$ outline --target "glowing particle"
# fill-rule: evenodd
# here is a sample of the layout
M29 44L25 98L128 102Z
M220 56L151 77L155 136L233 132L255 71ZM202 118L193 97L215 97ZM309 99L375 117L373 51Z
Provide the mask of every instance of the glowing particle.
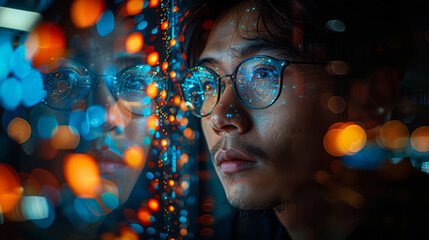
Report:
M112 12L113 11L108 10L104 12L100 19L97 23L96 27L99 34L99 35L103 37L108 35L109 34L114 30L115 22L114 16Z
M25 120L21 118L14 118L9 124L7 128L7 132L9 137L16 141L17 143L21 144L25 142L30 138L31 134L31 128L29 123Z
M170 73L170 77L173 78L177 77L176 76L176 72L175 71L171 71Z
M175 183L173 182L175 181L170 179L168 182L168 185L171 187L173 187Z
M166 21L162 23L161 26L161 30L165 30L169 27L169 23L170 22Z
M341 124L337 123L331 126L331 127L325 135L323 143L326 151L330 154L337 157L347 155L351 155L355 154L361 150L365 146L367 138L365 131L359 125L352 123L345 123Z
M158 93L158 89L157 84L156 82L154 82L150 83L147 87L146 92L147 96L151 98L151 99L155 99L153 98L157 97Z
M167 70L169 65L168 66L168 62L164 62L162 65L162 70L165 71Z
M411 135L411 144L414 149L419 152L428 152L429 150L429 126L423 126L414 130L412 134Z
M21 196L23 191L20 180L18 175L14 169L8 165L0 162L0 213L6 213L10 211L14 208Z
M165 99L164 100L167 98L167 91L166 90L162 90L160 94L161 99Z
M176 44L176 40L175 39L171 39L170 42L170 46L175 46Z
M136 15L142 12L144 5L144 0L128 0L126 4L126 7L128 15Z
M124 155L125 162L130 168L135 169L141 169L144 165L146 158L145 160L145 155L143 150L141 147L137 146L130 146L129 148L125 150Z
M85 28L95 24L103 12L105 8L105 0L75 0L72 4L70 10L70 16L73 23L76 27L81 28Z
M167 145L167 140L166 139L162 139L161 142L161 146L166 147Z
M126 51L129 53L135 53L141 50L143 46L144 42L144 40L143 36L140 32L136 32L129 35L126 40Z
M174 212L175 209L174 206L170 205L168 208L168 209L170 212Z
M159 55L158 52L154 51L155 52L150 53L147 58L147 62L150 66L154 66L154 65L158 64L159 59Z
M64 163L64 176L66 181L75 195L84 198L89 198L93 197L93 190L101 183L100 174L96 161L90 156L85 154L70 154L66 156Z
M158 212L159 210L159 204L158 200L154 199L149 199L148 201L148 205L149 209L153 212Z

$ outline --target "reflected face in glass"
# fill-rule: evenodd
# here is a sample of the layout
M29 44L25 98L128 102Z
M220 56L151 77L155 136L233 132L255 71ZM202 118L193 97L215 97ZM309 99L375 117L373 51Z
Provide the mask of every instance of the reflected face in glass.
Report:
M43 77L47 96L43 102L54 112L60 125L70 125L76 131L80 133L81 142L86 141L78 150L94 158L100 172L101 178L113 182L117 189L120 203L124 203L128 198L145 164L146 157L149 153L152 136L148 131L147 120L153 116L157 108L157 100L162 100L160 94L165 99L167 91L163 77L145 64L142 51L132 54L126 53L124 38L131 33L132 28L126 28L125 21L117 18L115 22L115 28L113 32L103 37L99 35L94 25L86 29L68 28L63 30L67 36L67 48L65 56L42 69L45 73Z
M332 80L326 72L323 65L311 64L289 64L282 71L283 84L279 98L271 106L261 109L253 109L245 106L236 95L230 78L222 79L225 86L218 103L209 115L201 118L204 135L211 153L215 169L220 179L230 203L242 209L266 209L291 200L307 188L316 186L313 179L315 171L326 167L326 154L323 149L323 133L332 122L331 115L320 105L320 96L332 90ZM259 40L247 40L249 36L254 39L256 32L254 26L255 15L247 12L244 8L239 18L234 14L241 11L234 9L217 20L210 34L206 45L199 59L199 64L215 71L220 76L232 74L237 65L243 60L253 56L267 56L272 58L293 61L300 60L299 58L274 49L270 45Z

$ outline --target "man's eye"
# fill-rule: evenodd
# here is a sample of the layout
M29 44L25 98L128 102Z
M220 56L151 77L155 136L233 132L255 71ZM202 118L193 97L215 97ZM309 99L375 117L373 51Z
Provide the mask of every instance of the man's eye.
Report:
M271 67L267 67L263 66L265 67L258 67L254 69L253 68L252 74L252 78L255 79L261 79L270 78L277 75L277 73L276 69L270 68Z
M123 84L123 88L129 90L138 90L142 91L145 90L145 85L143 81L145 80L141 79L137 78L139 77L131 77L129 78L124 80Z

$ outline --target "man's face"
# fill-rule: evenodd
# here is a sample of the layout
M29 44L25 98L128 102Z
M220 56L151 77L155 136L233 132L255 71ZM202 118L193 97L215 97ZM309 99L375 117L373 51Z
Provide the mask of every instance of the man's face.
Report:
M242 105L236 95L229 78L222 78L226 85L225 89L212 113L208 116L202 118L202 125L204 134L213 159L214 166L224 188L228 199L231 204L242 209L261 209L270 208L292 199L301 191L314 185L313 181L315 170L326 167L326 154L323 149L323 134L331 122L329 113L321 106L320 97L323 93L328 93L332 88L332 82L323 65L311 64L291 64L286 67L282 73L283 83L281 94L275 103L266 109L251 109ZM254 11L249 13L245 9L241 12L233 10L217 20L210 34L206 45L199 59L207 67L212 69L220 75L231 74L239 62L249 57L257 55L263 55L282 60L297 60L292 56L288 56L269 47L259 48L249 47L256 42L252 40L246 40L241 36L256 37L254 29ZM240 16L236 16L236 11Z
M145 63L143 53L128 54L125 50L125 44L119 40L131 33L132 28L127 27L124 20L120 18L116 18L114 31L105 37L99 35L95 26L84 29L73 28L65 29L69 36L67 40L67 49L64 59L64 65L57 69L76 69L75 65L81 66L98 77L91 79L95 84L86 97L79 100L74 111L62 111L50 110L57 118L60 125L68 125L72 118L82 111L84 118L78 118L78 122L85 122L85 115L88 121L97 121L89 116L88 109L94 108L103 109L105 118L101 125L88 125L86 135L81 134L81 141L86 141L83 153L88 154L94 158L100 171L101 178L113 184L118 192L119 202L124 203L128 198L144 166L145 158L149 151L150 145L144 143L145 138L149 138L149 142L153 139L148 130L147 125L148 117L134 114L119 101L115 91L118 84L114 85L113 77L124 69ZM131 167L125 160L125 153L131 149L138 149L131 154L142 151L143 155L140 164ZM134 85L143 83L133 79ZM137 94L139 88L129 90ZM53 166L58 172L61 166ZM107 185L100 188L109 188ZM61 72L66 70L53 70Z

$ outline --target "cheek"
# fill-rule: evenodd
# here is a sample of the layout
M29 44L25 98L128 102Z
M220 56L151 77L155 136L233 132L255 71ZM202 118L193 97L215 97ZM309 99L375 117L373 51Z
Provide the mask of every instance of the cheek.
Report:
M131 144L142 146L145 137L149 137L151 141L153 139L153 135L150 135L147 126L147 119L143 117L140 118L132 118L130 122L124 130L123 135L124 133L123 139Z
M201 119L201 124L202 128L206 141L210 148L211 144L214 139L215 136L214 135L213 137L214 133L212 129L209 120L210 119L204 118Z

